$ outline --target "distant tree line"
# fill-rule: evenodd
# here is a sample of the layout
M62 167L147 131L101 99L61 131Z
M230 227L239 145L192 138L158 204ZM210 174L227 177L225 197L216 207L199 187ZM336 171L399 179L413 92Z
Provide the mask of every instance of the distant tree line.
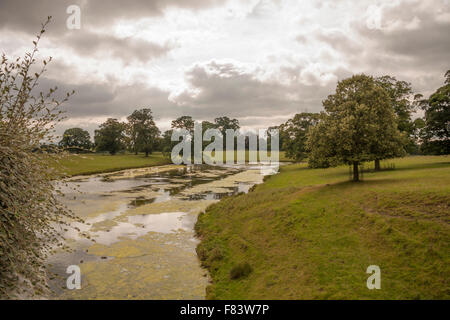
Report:
M315 168L332 166L345 163L353 166L353 175L355 180L359 180L358 167L364 162L373 161L375 171L380 170L380 161L409 154L449 154L450 146L449 130L450 124L450 71L446 72L444 85L427 99L418 94L414 94L410 83L399 80L389 75L374 77L362 74L353 76L338 82L335 93L331 94L323 102L324 111L319 113L299 113L281 125L269 128L280 130L280 150L286 152L286 156L296 161L307 160L310 167ZM162 133L156 125L150 107L134 111L124 123L112 118L108 119L95 131L93 144L88 132L79 128L72 128L65 131L59 146L73 152L98 151L108 152L112 155L125 151L136 153L142 152L147 156L156 150L169 155L176 142L171 141L173 129L185 129L192 135L194 130L195 120L190 116L184 115L172 121L171 129ZM240 125L238 120L224 116L216 118L213 122L202 121L203 134L207 129L217 128L225 138L226 129L239 130ZM413 113L422 109L425 117L413 119ZM210 143L205 140L203 148ZM248 149L248 136L245 144Z
M80 128L70 128L65 131L59 144L59 147L69 151L77 153L98 151L99 152L108 152L113 155L119 152L127 151L137 154L141 152L148 156L156 151L170 154L172 149L178 142L171 140L173 130L180 129L185 129L192 135L194 131L195 120L190 116L182 116L172 121L171 125L171 129L161 133L160 129L155 124L152 112L150 108L144 108L139 110L135 110L131 115L127 117L127 122L121 122L115 118L110 118L100 125L94 134L94 141L92 144L89 132ZM202 121L202 134L208 129L218 129L222 134L225 140L225 133L227 129L239 130L240 126L238 120L224 116L214 119L214 122ZM204 142L204 147L209 143ZM47 149L52 149L47 145Z

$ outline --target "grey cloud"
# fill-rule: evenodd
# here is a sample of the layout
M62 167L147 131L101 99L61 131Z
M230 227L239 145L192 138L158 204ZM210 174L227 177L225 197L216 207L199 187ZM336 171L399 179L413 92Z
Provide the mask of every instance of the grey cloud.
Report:
M371 30L363 26L358 26L359 33L364 37L376 42L379 48L393 54L401 55L412 58L418 62L423 61L435 62L437 60L448 60L450 49L450 39L449 35L450 25L450 21L438 21L433 11L434 7L430 7L429 10L420 10L413 5L407 6L401 4L397 7L383 11L383 21L389 22L405 22L412 21L416 18L420 21L417 28L399 27L393 30L376 29ZM443 6L444 11L450 14L450 6Z
M300 43L305 44L308 42L308 37L304 35L297 35L295 39L296 41Z
M250 18L261 18L267 15L271 15L269 14L278 8L280 0L259 0L253 7L251 11L248 13L247 17Z
M22 31L35 34L40 30L40 24L46 21L48 16L52 16L52 27L48 33L57 34L68 31L65 25L68 16L66 12L67 7L72 4L80 5L81 0L6 0L2 0L0 3L0 29L7 29L15 31Z
M102 56L107 55L122 59L124 61L129 62L134 59L143 62L163 56L169 52L173 47L173 45L168 43L162 45L131 37L125 38L118 38L111 35L99 34L91 32L74 32L66 35L62 40L65 45L71 48L80 55L92 55L98 53L102 54Z
M444 5L442 1L435 0L430 2L428 6L419 6L420 2L400 2L397 6L389 8L383 10L383 16L382 25L397 23L397 27L390 29L370 30L363 24L354 25L355 29L363 38L366 48L357 56L350 59L351 64L365 69L372 73L385 73L394 75L412 83L416 91L428 95L442 84L443 75L450 67L450 37L448 36L450 28L450 21L439 21L435 14L438 8L444 13L450 13L450 6ZM407 23L417 19L421 22L414 28L407 27Z
M428 96L443 84L445 72L450 69L450 22L448 18L450 13L450 7L447 0L408 1L404 0L399 2L394 6L389 6L382 11L381 29L370 30L366 25L364 20L352 25L359 36L359 40L363 43L363 48L355 55L349 57L348 63L355 72L364 72L376 75L389 74L411 83L414 91ZM410 24L415 21L420 21L414 26ZM441 19L436 15L441 12ZM447 18L443 19L444 14L447 14Z
M342 31L336 30L318 30L312 35L317 39L328 44L334 49L340 52L343 52L347 54L357 54L363 48L358 42L345 35ZM297 41L301 41L301 37L297 37Z
M165 9L171 7L176 7L197 10L222 4L227 0L129 0L125 1L121 0L0 0L0 28L7 28L13 30L36 33L41 23L46 20L47 16L53 16L53 26L51 32L55 34L67 33L67 30L65 26L68 15L66 12L67 7L71 5L79 5L81 9L82 23L91 26L106 26L111 25L116 21L120 19L137 19L145 17L158 16L163 14Z
M316 85L304 85L297 81L286 85L273 80L260 80L255 75L248 72L244 72L237 67L230 63L219 63L213 61L205 65L197 65L187 72L187 78L191 89L181 93L175 99L179 104L189 106L187 110L194 114L201 114L208 117L213 117L219 115L226 115L239 118L260 116L270 114L278 115L291 114L305 110L318 111L321 107L321 100L329 91L331 87L323 87Z
M67 128L76 126L81 127L89 131L92 135L98 127L101 118L123 118L131 114L134 110L146 107L151 107L156 120L163 118L174 118L184 114L183 108L174 103L169 101L169 93L160 89L149 87L143 84L123 85L116 85L112 82L100 83L87 83L80 85L76 85L52 79L42 78L40 82L39 90L45 91L54 86L58 86L56 97L62 98L65 93L75 90L75 94L61 107L67 120L58 126L56 131L60 134Z
M98 53L110 55L128 62L135 60L143 62L163 56L169 52L173 47L172 43L159 44L135 38L119 38L111 35L97 33L93 31L97 25L109 26L118 18L125 17L129 19L160 14L159 9L163 7L165 2L161 1L140 1L132 0L125 3L121 1L90 1L86 2L79 0L28 0L1 0L0 5L0 29L7 29L11 31L36 34L40 29L40 24L45 21L47 16L52 16L51 24L47 28L45 36L51 39L61 47L70 47L77 53L83 55L92 55ZM82 30L69 30L66 26L66 20L69 15L66 12L67 6L74 4L81 6ZM194 1L193 7L198 7L203 1ZM171 4L178 4L175 0ZM184 2L182 6L188 6Z
M192 95L190 91L184 91L174 98L170 98L171 92L139 83L131 85L114 85L114 81L102 83L86 83L82 85L74 85L64 82L45 78L40 80L40 89L44 90L57 84L60 97L67 91L75 90L76 94L63 106L68 120L75 119L92 133L94 128L90 121L94 118L108 117L123 118L130 114L133 110L144 107L151 107L157 120L173 119L182 115L190 115L199 120L212 120L218 116L224 115L240 119L242 125L252 126L257 125L277 125L293 114L307 110L312 112L321 110L321 101L333 89L334 83L324 87L316 85L307 86L295 81L285 86L273 80L261 81L253 74L241 70L231 63L221 63L213 61L207 64L197 65L187 72L186 77L192 89L199 91L199 95Z
M90 18L102 21L104 19L111 19L115 20L120 19L132 19L150 16L163 15L165 8L175 7L196 10L217 6L223 4L227 0L150 0L129 0L125 2L122 0L105 0L101 1L95 0L91 0L87 2L86 10ZM125 6L127 10L123 10Z
M168 115L172 116L179 113L178 106L168 100L169 93L157 88L150 88L142 84L124 85L115 85L109 82L103 83L89 83L81 85L75 85L50 80L47 82L58 86L60 94L73 90L77 93L65 104L64 108L68 117L115 117L119 118L129 115L134 110L143 107L151 107L154 113L157 118Z
M296 38L297 42L304 45L312 45L318 41L325 43L341 54L346 65L351 66L352 73L358 73L363 72L375 75L389 74L412 83L415 91L428 94L442 83L442 76L449 67L450 37L448 36L450 28L450 21L437 18L437 12L450 14L450 6L442 0L427 0L427 6L421 1L402 0L395 4L386 4L382 10L381 29L369 29L364 17L357 17L350 25L352 30L348 34L336 29L329 30L319 27L313 32L308 35L299 34ZM351 75L347 72L343 72L341 76L336 72L338 79ZM415 27L410 24L414 21L421 21Z

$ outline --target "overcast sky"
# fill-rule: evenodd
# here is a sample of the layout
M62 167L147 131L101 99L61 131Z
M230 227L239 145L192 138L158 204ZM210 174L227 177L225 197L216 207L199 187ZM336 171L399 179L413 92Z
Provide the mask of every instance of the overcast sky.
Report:
M20 56L30 47L33 38L48 15L52 15L53 19L40 46L41 57L53 56L53 61L45 78L40 83L42 87L57 85L61 91L76 89L76 94L65 107L68 118L59 128L59 132L70 127L82 127L91 132L108 117L123 119L137 108L151 107L160 129L169 129L171 120L182 115L190 115L199 120L212 120L220 115L238 118L243 127L261 128L282 123L296 113L304 111L317 112L322 109L321 101L335 89L337 81L356 73L364 73L377 76L387 74L411 82L416 92L428 95L443 83L444 72L450 68L450 6L448 0L389 0L385 1L337 0L243 0L237 1L211 0L0 0L0 50L10 57ZM69 30L65 24L69 16L66 12L69 5L78 5L81 9L81 29Z

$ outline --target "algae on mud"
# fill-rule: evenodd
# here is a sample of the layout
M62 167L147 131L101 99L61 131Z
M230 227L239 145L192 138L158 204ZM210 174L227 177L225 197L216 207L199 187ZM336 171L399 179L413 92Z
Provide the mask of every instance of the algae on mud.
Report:
M128 170L110 174L102 174L86 177L74 177L68 180L69 187L62 187L67 194L64 201L77 215L85 219L86 225L76 225L87 237L80 237L78 233L69 230L64 234L67 238L66 244L72 249L70 253L59 251L48 259L49 268L56 276L48 282L56 293L50 298L63 299L204 299L206 286L209 280L207 271L201 267L195 251L198 241L195 237L194 227L198 214L223 196L246 191L254 184L262 182L263 176L259 167L237 166L217 167L203 166L168 166ZM73 264L80 265L82 280L82 289L73 291L65 289L66 267ZM77 185L82 194L75 193L70 187Z

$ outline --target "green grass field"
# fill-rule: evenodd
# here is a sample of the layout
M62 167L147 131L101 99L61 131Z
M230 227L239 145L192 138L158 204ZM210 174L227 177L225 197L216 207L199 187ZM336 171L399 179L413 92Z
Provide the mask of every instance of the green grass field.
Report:
M83 175L116 171L126 169L163 165L172 163L169 156L165 158L161 152L155 152L147 158L142 154L135 155L133 154L117 154L113 156L106 154L70 154L61 161L59 165L54 165L62 171L65 176ZM284 152L280 152L279 159L283 162L290 161L287 157L286 159ZM246 153L246 158L248 161L248 150ZM224 154L224 162L226 158Z
M349 182L348 167L324 169L307 169L303 163L282 167L280 174L272 176L250 193L227 198L209 207L206 213L200 216L195 229L201 238L197 251L203 263L209 270L213 280L207 291L207 298L214 299L450 299L450 157L411 157L387 161L395 164L395 170L388 170L376 173L370 172L364 174L364 181L356 183ZM367 277L366 270L369 265L378 265L381 269L381 290L369 290L366 286ZM239 278L238 264L248 263L251 269L250 273Z
M279 151L278 156L278 157L279 162L289 162L293 161L293 160L287 157L284 151ZM217 154L220 158L220 153L222 154L223 162L226 162L227 158L227 153L225 152L221 152ZM245 161L247 162L249 161L250 153L247 149L245 152ZM260 161L259 153L254 151L252 151L254 155L253 157L257 159L257 161ZM234 152L234 157L233 161L237 162L237 151ZM271 152L269 150L267 155L270 157L271 156ZM215 156L215 152L212 152L212 155Z
M113 156L105 154L73 154L69 155L63 159L58 167L64 174L68 176L92 174L97 173L111 172L131 168L136 168L162 165L171 163L170 158L165 157L160 153L154 153L146 157L142 154L135 155L133 154L118 154Z

